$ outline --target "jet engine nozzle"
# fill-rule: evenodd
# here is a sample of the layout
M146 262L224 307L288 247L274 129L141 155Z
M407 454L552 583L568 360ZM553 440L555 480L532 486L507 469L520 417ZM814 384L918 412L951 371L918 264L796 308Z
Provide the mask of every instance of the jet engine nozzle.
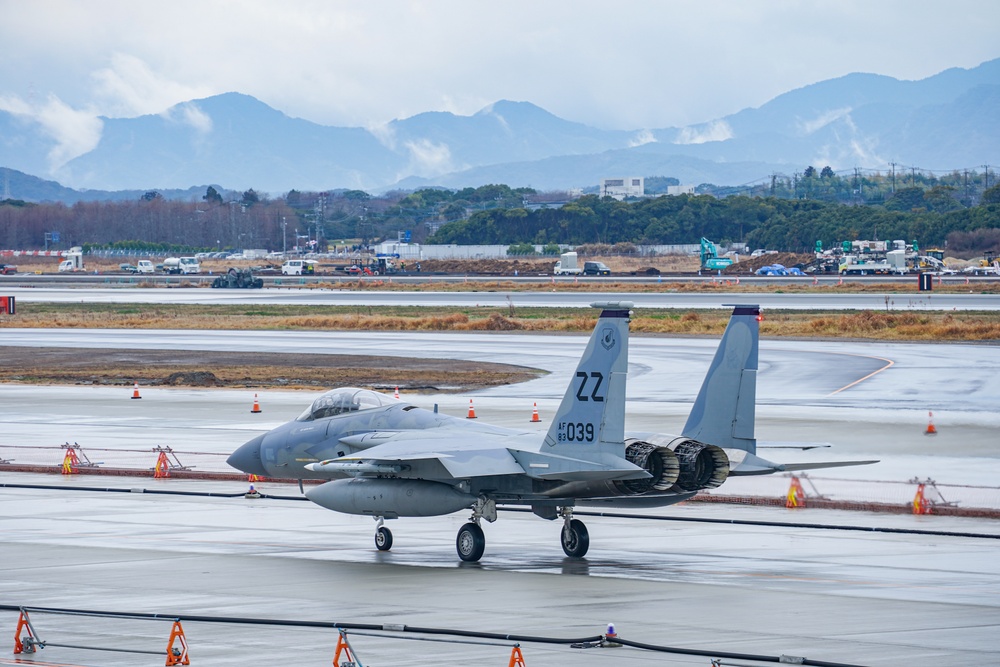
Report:
M680 472L680 462L675 453L666 447L654 445L640 440L628 440L626 445L625 458L630 462L646 470L652 476L645 479L616 481L615 486L620 492L626 495L635 495L669 490L677 482Z

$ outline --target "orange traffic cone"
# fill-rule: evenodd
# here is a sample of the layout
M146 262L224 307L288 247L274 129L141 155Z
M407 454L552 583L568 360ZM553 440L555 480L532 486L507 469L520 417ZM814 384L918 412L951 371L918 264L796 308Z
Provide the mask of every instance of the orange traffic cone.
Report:
M473 419L477 418L473 404L473 401L470 397L469 407L467 417L469 419Z
M400 397L398 386L396 386L395 389L394 394L394 398L398 400Z
M937 435L937 430L933 423L933 416L931 411L929 411L929 418L928 425L925 431L925 435Z
M134 384L133 394L130 399L141 399L142 397L141 398L139 391L138 384L136 381Z
M536 422L540 422L540 420L537 408L537 404L536 401L533 405L533 410L530 422L534 423Z
M255 392L253 404L251 411L251 413L261 413L262 411L260 407L258 397Z

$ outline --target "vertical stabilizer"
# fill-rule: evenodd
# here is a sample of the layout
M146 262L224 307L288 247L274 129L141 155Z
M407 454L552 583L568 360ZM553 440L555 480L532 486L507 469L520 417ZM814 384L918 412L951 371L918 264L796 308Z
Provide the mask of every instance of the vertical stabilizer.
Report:
M603 310L546 436L543 450L575 458L597 460L602 454L610 453L620 457L624 455L624 426L626 381L628 357L628 327L631 302L595 303L591 306Z
M760 312L758 305L735 305L732 315L682 433L686 437L703 443L755 453L756 445L754 434L756 379L758 367L758 353Z

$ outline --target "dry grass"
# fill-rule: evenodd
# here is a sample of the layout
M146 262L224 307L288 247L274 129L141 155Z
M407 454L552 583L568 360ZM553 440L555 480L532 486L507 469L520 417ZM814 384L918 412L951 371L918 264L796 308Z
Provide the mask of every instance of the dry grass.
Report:
M116 328L139 329L425 331L478 331L589 332L596 323L596 312L554 308L437 308L431 315L424 307L371 307L295 306L171 305L47 304L27 303L19 306L17 316L0 320L0 327L37 328ZM851 338L881 340L1000 341L1000 312L920 312L889 310L883 311L839 312L768 311L761 325L762 336L791 337ZM728 322L729 312L713 310L693 311L660 309L635 310L631 330L643 334L720 335Z

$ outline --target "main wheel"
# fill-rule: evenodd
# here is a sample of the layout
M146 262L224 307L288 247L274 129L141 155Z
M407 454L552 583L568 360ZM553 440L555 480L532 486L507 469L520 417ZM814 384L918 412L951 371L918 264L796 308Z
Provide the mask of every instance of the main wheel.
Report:
M581 558L587 553L589 546L589 533L585 525L582 521L576 519L572 519L569 524L563 528L561 538L562 547L567 556L574 558Z
M375 545L379 551L387 551L391 549L393 540L391 531L387 528L381 525L376 531L375 536Z
M485 537L481 527L474 523L469 522L462 526L457 535L456 546L458 554L463 561L470 562L477 562L482 556L485 549Z

